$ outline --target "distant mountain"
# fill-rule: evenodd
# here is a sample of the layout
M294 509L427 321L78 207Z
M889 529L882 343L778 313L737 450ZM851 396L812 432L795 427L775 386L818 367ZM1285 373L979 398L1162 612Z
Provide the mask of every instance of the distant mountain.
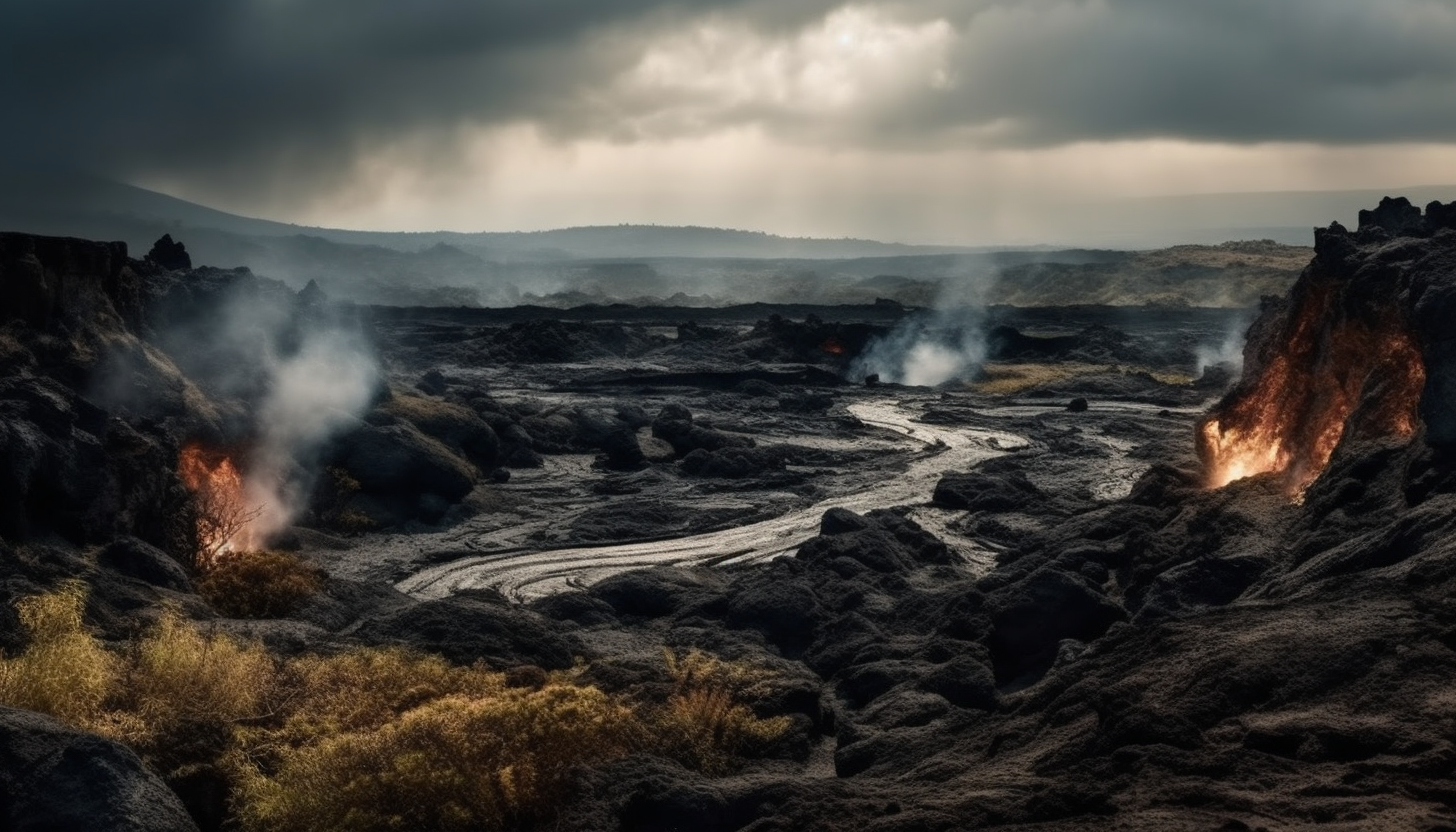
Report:
M1150 249L1182 244L1215 245L1226 241L1270 239L1286 245L1309 246L1313 240L1311 229L1338 221L1348 227L1356 227L1359 208L1377 204L1383 196L1405 196L1420 207L1436 200L1446 202L1456 199L1456 185L1423 186L1333 191L1288 191L1204 194L1111 199L1099 202L1048 207L1043 223L1064 230L1047 238L1047 242L1118 249Z
M247 262L256 239L303 236L345 245L370 246L413 254L442 244L497 262L650 257L709 258L782 258L827 259L973 252L970 247L909 245L858 239L787 238L762 232L715 228L632 225L582 227L532 232L378 232L309 227L239 216L136 187L74 172L0 171L0 226L8 230L120 240L144 251L163 232L185 239L196 260L211 263Z
M196 264L247 267L299 287L313 279L334 298L389 305L479 305L627 303L711 306L737 302L872 303L880 297L919 306L948 302L1000 302L1020 305L1178 303L1243 306L1285 286L1307 261L1312 228L1337 219L1353 227L1359 206L1377 203L1383 192L1365 191L1204 195L1110 200L1091 205L1048 205L1040 221L1080 248L916 246L857 239L786 238L762 232L712 228L618 225L531 232L375 232L309 227L239 216L143 189L77 173L0 170L0 230L125 241L138 256L164 233L184 242ZM1417 203L1456 198L1456 186L1398 189ZM1219 247L1226 240L1271 240L1278 245L1252 258L1252 249ZM1175 243L1203 244L1213 249L1156 251ZM1127 250L1145 250L1150 256L1131 257Z

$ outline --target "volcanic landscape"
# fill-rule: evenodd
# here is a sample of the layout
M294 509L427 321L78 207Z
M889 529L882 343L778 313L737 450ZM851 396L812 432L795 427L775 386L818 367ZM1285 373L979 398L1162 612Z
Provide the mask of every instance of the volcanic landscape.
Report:
M1456 828L1456 338L1456 206L1388 199L1350 228L1317 228L1309 265L1258 306L905 303L420 307L360 305L239 269L199 268L169 236L138 260L122 244L0 233L0 450L0 647L0 814L17 828L757 830ZM147 657L163 643L189 658L182 688L219 691L204 708L175 703ZM74 621L44 614L74 601Z

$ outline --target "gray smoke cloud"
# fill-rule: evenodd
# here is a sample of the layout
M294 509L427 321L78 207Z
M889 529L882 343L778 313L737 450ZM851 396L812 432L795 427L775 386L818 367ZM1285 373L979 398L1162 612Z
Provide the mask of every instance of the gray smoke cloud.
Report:
M745 128L841 148L984 145L1022 147L1153 137L1221 142L1444 142L1456 139L1456 108L1431 104L1456 99L1456 5L1446 0L1220 0L896 0L851 4L837 0L443 0L400 3L378 0L12 0L0 5L0 95L6 103L7 130L0 132L0 157L12 165L47 161L120 177L181 177L210 192L305 201L323 189L344 187L359 160L383 148L402 149L424 168L451 169L465 127L526 124L562 141L588 137L619 142ZM872 11L885 25L943 23L947 33L944 61L935 77L872 92L846 111L806 112L802 103L732 87L623 88L620 83L663 39L713 26L773 46L847 8ZM707 71L728 71L737 54L705 58Z
M379 381L379 367L373 354L355 331L334 326L308 332L296 353L278 357L271 363L268 391L258 413L258 438L247 467L248 502L264 509L251 528L256 539L263 542L291 524L306 504L314 484L317 454L324 444L349 427L355 426L371 400Z
M849 367L851 378L861 379L873 374L886 382L918 386L937 386L949 381L965 378L985 361L987 352L985 299L999 276L992 273L969 275L942 284L933 308L906 317L884 336L872 340Z
M877 374L882 381L915 386L935 386L964 376L984 361L986 350L981 311L968 308L935 311L910 317L899 323L891 332L867 345L864 353L851 363L850 374L855 379Z
M295 295L276 281L226 273L177 275L152 303L151 340L166 357L147 346L139 352L130 342L110 356L91 393L108 408L135 416L171 417L181 405L174 391L170 403L157 391L156 378L175 378L178 370L206 399L192 395L192 415L217 422L195 438L208 443L222 441L224 450L245 454L232 460L243 475L245 505L258 513L236 546L256 549L294 522L307 505L318 474L321 454L331 440L359 424L380 386L380 363L360 326L342 310L319 304L302 309ZM154 370L174 362L175 369Z
M1236 375L1243 371L1243 351L1251 319L1247 316L1240 316L1231 322L1224 334L1223 340L1217 344L1202 344L1195 349L1196 361L1196 375L1200 376L1211 367L1226 366Z

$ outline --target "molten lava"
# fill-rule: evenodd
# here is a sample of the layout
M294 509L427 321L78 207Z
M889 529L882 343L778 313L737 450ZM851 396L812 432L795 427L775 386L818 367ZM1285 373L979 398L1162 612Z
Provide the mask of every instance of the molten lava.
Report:
M226 453L207 449L193 442L181 450L178 461L178 475L189 490L193 492L196 514L197 566L204 569L225 553L257 549L260 542L252 529L253 522L262 514L263 506L250 503L241 473Z
M1272 354L1264 354L1260 371L1243 383L1199 426L1197 440L1211 488L1246 477L1270 472L1279 474L1287 491L1296 498L1320 475L1343 437L1411 436L1421 424L1417 409L1426 374L1419 346L1395 315L1380 315L1364 321L1340 314L1333 304L1331 292L1317 289L1296 297L1283 327L1269 342L1275 345Z
M821 350L826 353L831 355L840 356L845 354L846 350L845 346L836 338L831 336L821 344Z

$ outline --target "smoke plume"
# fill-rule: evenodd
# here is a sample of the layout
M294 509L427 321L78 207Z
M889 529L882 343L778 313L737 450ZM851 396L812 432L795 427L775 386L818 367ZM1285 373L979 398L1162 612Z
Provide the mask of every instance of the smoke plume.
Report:
M984 362L987 354L985 300L1001 276L997 270L978 271L940 284L933 308L904 318L887 334L871 341L850 366L850 375L858 379L876 373L882 381L917 386L935 386L963 376Z
M876 373L882 381L917 386L935 386L962 376L985 360L986 350L982 310L966 307L937 310L907 318L885 335L870 342L863 353L851 365L850 375L860 378Z
M1218 344L1204 344L1196 347L1196 376L1202 376L1210 367L1227 366L1235 376L1242 372L1243 362L1243 349L1251 319L1245 316L1240 316L1232 321L1225 332L1223 341Z
M357 423L378 389L380 368L358 321L326 303L304 303L281 283L238 271L198 270L176 280L160 292L150 321L154 340L187 379L205 395L219 422L198 438L219 445L211 450L226 455L242 474L242 499L254 517L229 546L234 549L258 548L291 523L307 505L326 443ZM157 407L133 394L121 404L134 411Z
M277 357L272 367L268 391L259 409L257 441L245 470L248 503L264 508L252 529L254 539L265 540L290 524L307 501L313 487L318 451L332 438L355 423L370 402L378 381L378 364L357 333L334 327L307 334L296 353Z

